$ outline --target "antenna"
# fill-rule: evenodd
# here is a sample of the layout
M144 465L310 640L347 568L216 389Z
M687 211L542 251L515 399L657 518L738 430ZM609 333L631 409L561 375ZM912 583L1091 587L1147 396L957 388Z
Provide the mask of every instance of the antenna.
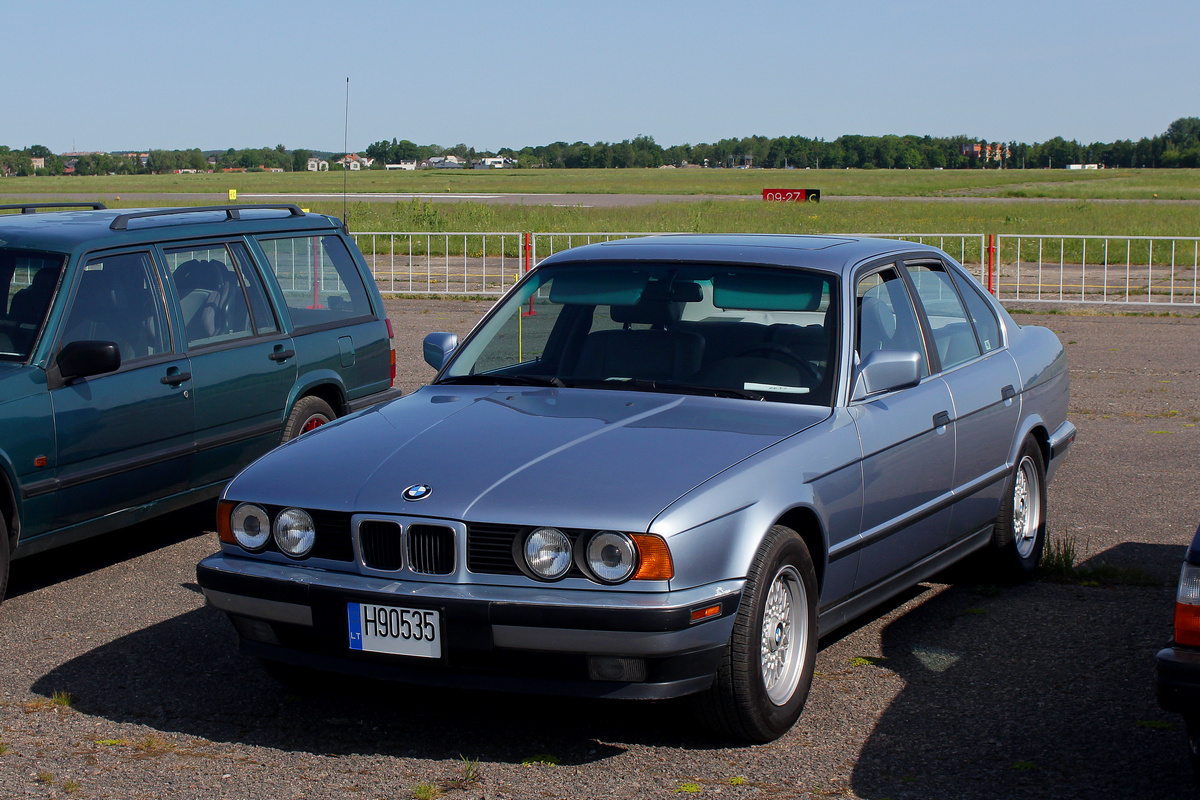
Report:
M347 202L346 198L347 192L347 173L349 169L349 161L344 162L343 177L343 228L348 232L348 221ZM350 80L347 76L345 96L344 151L344 157L349 155L348 150L348 121L349 99L349 90Z

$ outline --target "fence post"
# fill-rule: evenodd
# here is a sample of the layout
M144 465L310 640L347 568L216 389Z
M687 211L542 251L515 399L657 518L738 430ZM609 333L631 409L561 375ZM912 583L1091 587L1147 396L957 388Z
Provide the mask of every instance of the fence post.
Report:
M997 295L995 284L996 257L997 251L995 234L988 234L988 256L987 260L988 264L987 285L988 291L994 295Z
M527 274L532 267L532 233L523 234L525 241L525 273ZM533 295L531 294L529 300L529 306L528 310L522 313L523 317L536 315Z

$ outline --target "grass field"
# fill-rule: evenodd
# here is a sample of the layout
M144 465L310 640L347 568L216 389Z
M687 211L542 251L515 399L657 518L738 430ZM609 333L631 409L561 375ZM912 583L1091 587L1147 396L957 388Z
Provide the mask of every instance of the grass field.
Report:
M1008 171L756 170L494 170L490 171L346 172L350 229L357 231L481 232L677 232L966 233L1200 237L1200 202L1163 202L1200 199L1200 170ZM0 179L0 197L10 203L32 195L68 194L102 200L110 206L203 204L212 199L179 197L155 201L120 199L122 193L223 194L232 187L242 195L274 193L340 193L343 173L233 173L223 174L13 178ZM354 203L354 195L380 192L669 194L732 195L741 197L601 208L416 201ZM817 204L764 203L760 198L762 188L818 187L830 201ZM303 203L312 210L342 216L342 200ZM882 198L839 202L838 196ZM1058 202L1032 202L1029 198L1052 198ZM1125 199L1149 202L1106 202Z
M788 170L613 169L607 170L450 170L301 173L237 173L215 174L5 178L0 181L0 194L15 196L26 193L89 193L111 197L126 192L210 193L236 189L240 193L341 192L344 175L350 193L393 192L460 192L761 195L762 188L819 188L827 196L940 197L1033 197L1091 199L1200 199L1200 170L1151 170L1119 169L1098 171L1036 170Z

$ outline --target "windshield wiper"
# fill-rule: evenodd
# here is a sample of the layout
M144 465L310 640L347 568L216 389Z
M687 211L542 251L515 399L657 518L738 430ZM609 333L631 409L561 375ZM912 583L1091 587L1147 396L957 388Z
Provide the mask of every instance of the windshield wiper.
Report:
M565 386L562 380L553 376L525 375L480 374L447 377L435 382L435 385L461 384L466 385L498 385L556 387L561 388Z
M727 387L717 387L656 380L631 378L600 381L571 381L571 387L643 391L744 399L760 401L764 399L764 395L750 391Z

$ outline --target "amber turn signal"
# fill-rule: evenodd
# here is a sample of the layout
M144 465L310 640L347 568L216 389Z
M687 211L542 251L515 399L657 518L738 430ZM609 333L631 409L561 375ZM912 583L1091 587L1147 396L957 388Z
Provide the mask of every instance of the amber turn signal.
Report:
M222 500L218 502L217 513L217 530L220 542L236 545L238 543L232 532L230 521L231 514L237 503L227 500Z
M691 611L691 621L696 622L720 615L721 611L721 605L718 604Z
M638 580L668 580L674 577L673 563L670 552L665 541L659 536L647 534L632 534L632 538L638 551L639 564L631 579Z

